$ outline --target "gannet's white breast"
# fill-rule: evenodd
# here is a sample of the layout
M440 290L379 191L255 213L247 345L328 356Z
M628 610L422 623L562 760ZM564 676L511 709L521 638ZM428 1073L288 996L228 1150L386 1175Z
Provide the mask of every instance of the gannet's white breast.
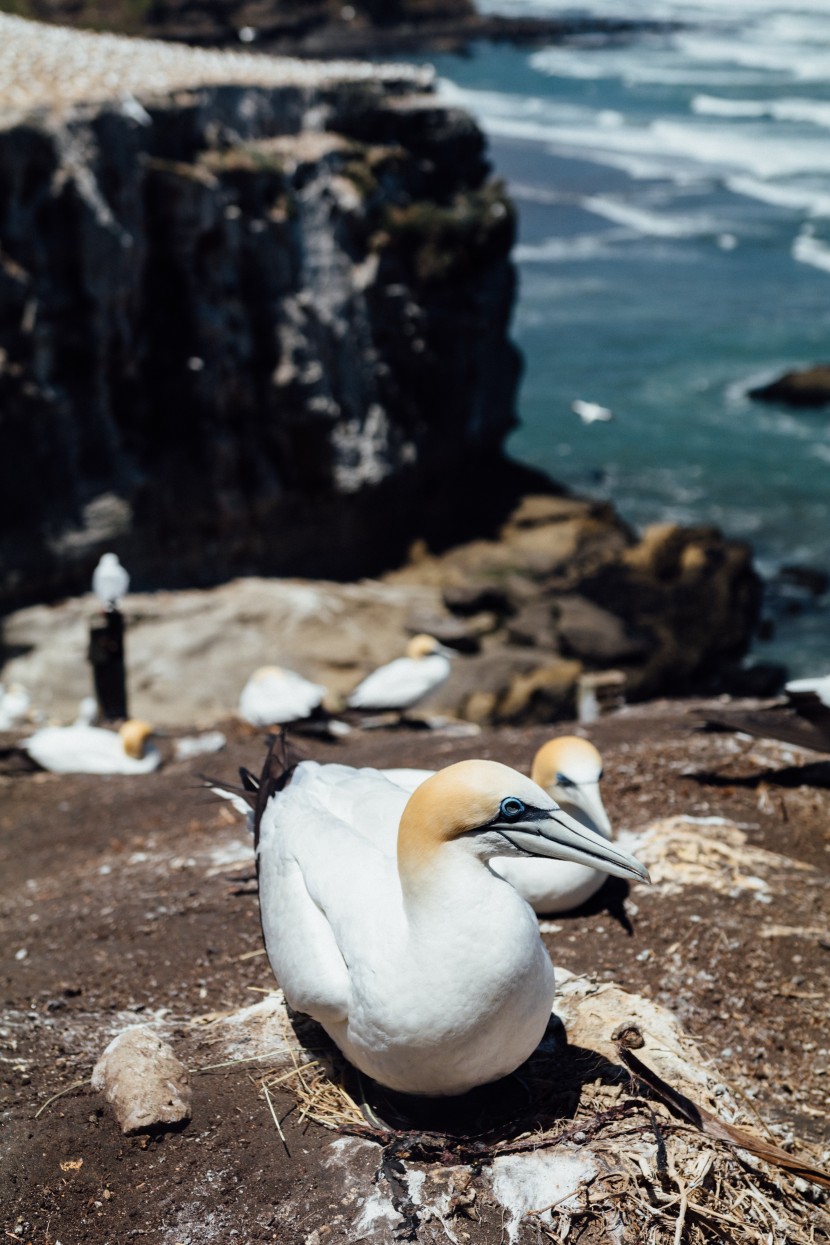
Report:
M149 747L141 758L130 757L124 750L123 741L118 733L102 728L81 724L65 727L45 727L22 742L23 749L43 768L59 773L130 774L149 773L158 767L162 758L156 749Z
M451 669L450 659L441 652L418 658L401 657L379 668L366 677L352 692L347 701L350 708L381 711L411 708L444 683L449 676Z
M261 823L258 856L262 924L269 960L290 1005L315 1017L356 1066L393 1090L430 1095L453 1095L508 1074L530 1054L543 1035L554 996L553 971L530 908L480 862L448 847L421 907L405 900L396 858L398 826L409 795L377 771L302 762L285 790L270 799Z
M254 726L265 727L305 719L319 707L326 693L325 688L304 678L292 671L279 669L275 667L266 667L255 672L248 680L240 696L239 709L240 716Z
M92 574L92 590L104 606L115 604L129 591L130 578L128 573L114 553L104 553Z

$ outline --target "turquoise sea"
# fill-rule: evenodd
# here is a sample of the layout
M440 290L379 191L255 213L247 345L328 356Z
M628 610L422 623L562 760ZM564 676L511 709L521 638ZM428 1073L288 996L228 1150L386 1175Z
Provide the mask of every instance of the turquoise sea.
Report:
M776 625L773 639L756 642L752 660L784 661L794 675L830 671L830 603L780 585L779 569L797 563L830 571L830 410L798 411L749 401L745 390L790 368L830 360L830 4L825 0L734 0L728 7L703 0L630 0L625 16L674 19L684 24L669 35L643 36L621 45L525 49L483 44L472 55L435 58L442 94L473 111L489 135L492 159L518 206L520 292L512 332L526 359L518 428L508 448L581 492L612 499L624 517L637 527L662 519L711 523L751 542L769 586L767 612ZM492 0L492 10L557 14L575 11L556 0ZM575 398L600 403L614 411L614 421L584 426L570 408Z

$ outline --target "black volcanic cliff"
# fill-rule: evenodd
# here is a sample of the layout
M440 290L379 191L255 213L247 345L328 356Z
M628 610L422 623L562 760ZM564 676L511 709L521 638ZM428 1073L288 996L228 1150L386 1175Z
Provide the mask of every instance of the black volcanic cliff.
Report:
M412 537L458 535L475 528L503 485L498 449L511 424L518 359L505 334L513 296L511 207L488 174L481 134L467 115L439 105L413 74L399 80L327 81L304 87L211 86L178 91L170 97L30 115L0 130L0 603L85 587L90 567L104 547L118 548L141 583L198 582L241 571L362 574L399 557Z

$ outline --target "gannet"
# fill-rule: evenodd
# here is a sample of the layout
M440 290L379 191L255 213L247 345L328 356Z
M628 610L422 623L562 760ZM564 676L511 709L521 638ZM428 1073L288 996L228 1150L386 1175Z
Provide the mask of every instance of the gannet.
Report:
M609 422L614 418L613 413L610 409L597 403L576 399L571 404L571 410L578 415L583 423L589 425L595 422Z
M20 683L12 683L6 688L0 683L0 730L6 731L22 722L28 715L31 705L31 699L26 689Z
M159 752L146 742L153 730L145 721L127 720L117 732L80 723L65 727L45 727L22 742L21 746L33 760L45 769L58 773L139 774L149 773L157 768L161 759Z
M129 589L130 577L115 553L109 552L102 555L93 573L92 582L92 590L103 606L107 609L117 608L119 602Z
M391 710L405 710L413 707L446 681L451 671L451 651L429 635L420 634L413 637L407 645L406 655L378 668L369 675L353 690L346 702L350 708L378 711Z
M599 789L604 766L600 753L589 741L576 736L563 736L547 741L537 752L532 763L531 778L553 798L566 813L605 839L611 839L612 830ZM597 891L605 880L604 872L587 864L555 859L499 858L493 861L492 868L513 885L538 914L550 914L568 911L581 905ZM423 769L383 769L386 778L410 792L416 789L435 772Z
M257 727L265 727L298 721L307 717L319 708L326 693L326 688L310 681L292 671L273 666L266 666L255 671L248 680L240 696L239 713L244 720Z
M534 855L578 862L621 877L647 879L646 870L632 857L564 813L543 789L512 769L491 761L459 761L425 780L411 796L378 771L303 761L291 773L261 784L255 828L262 928L269 961L291 1007L315 1017L354 1066L393 1091L430 1096L456 1095L509 1074L531 1054L545 1033L554 996L554 973L531 910L514 889L489 867L493 857Z

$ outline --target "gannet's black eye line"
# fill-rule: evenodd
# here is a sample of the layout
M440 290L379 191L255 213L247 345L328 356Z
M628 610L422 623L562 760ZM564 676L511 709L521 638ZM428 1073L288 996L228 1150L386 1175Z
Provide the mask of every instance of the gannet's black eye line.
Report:
M575 787L577 784L565 775L561 773L556 773L556 783L559 787L566 788Z
M515 822L525 815L526 811L526 806L521 800L515 797L507 797L500 803L500 813L502 818L508 822Z

